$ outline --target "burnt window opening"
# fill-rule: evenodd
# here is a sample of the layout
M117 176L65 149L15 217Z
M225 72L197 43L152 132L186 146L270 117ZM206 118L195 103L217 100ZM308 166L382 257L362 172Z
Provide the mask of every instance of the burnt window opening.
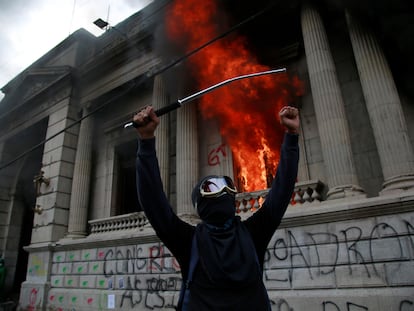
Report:
M266 188L270 188L272 185L273 180L275 176L277 166L268 159L267 153L264 153L263 156L264 167L264 171L266 182ZM239 164L235 161L233 162L234 178L234 182L239 193L245 192L249 192L246 187L246 180L242 173L242 169ZM256 189L259 190L264 190L262 189Z
M135 160L135 158L137 147L137 141L133 140L119 145L114 149L118 160L118 172L116 190L116 214L119 215L142 211L142 208L139 203L136 190Z

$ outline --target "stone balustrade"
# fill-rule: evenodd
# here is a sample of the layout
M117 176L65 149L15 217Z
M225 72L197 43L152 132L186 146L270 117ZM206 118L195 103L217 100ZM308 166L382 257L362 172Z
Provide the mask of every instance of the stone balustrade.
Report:
M325 196L326 196L327 188L325 184L318 180L307 180L309 181L299 182L295 184L294 194L290 204L292 205L299 204L304 204L317 203L326 199Z
M317 180L311 180L309 181L299 182L295 184L294 193L291 200L290 205L300 205L315 204L323 200L326 192L326 186L321 181ZM236 208L237 213L241 215L245 213L249 214L253 213L260 208L266 197L270 189L266 189L262 190L251 192L240 193L236 195Z
M150 225L143 211L134 213L116 216L102 219L92 220L89 221L90 231L90 235L112 232L116 232L128 230L143 230L145 226ZM326 191L325 185L320 180L309 180L311 181L300 182L296 183L293 196L291 200L290 205L304 206L310 204L316 204L322 200L323 202ZM236 211L242 218L246 218L260 208L270 189L268 189L251 192L240 193L236 195Z
M106 218L103 219L91 220L88 222L90 227L90 235L96 234L121 231L129 230L133 229L143 230L145 226L149 224L148 220L143 212L138 212Z

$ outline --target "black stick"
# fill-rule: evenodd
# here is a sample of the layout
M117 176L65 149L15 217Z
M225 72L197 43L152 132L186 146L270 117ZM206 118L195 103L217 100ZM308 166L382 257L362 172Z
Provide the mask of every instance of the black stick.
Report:
M207 88L197 92L182 99L179 99L175 102L159 109L154 112L158 117L179 108L184 104L188 102L192 101L212 91L229 83L239 80L259 76L278 73L286 72L286 68L280 68L282 69L277 69L238 76L228 79L211 86ZM132 126L136 128L140 126L136 122L132 121L124 125L124 129Z

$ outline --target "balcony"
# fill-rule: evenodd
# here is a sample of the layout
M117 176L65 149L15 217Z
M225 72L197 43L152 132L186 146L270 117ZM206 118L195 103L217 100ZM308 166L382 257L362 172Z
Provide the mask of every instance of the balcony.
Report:
M326 186L321 181L317 180L309 180L311 181L300 182L296 183L290 204L293 205L303 207L310 205L315 205L324 200L325 192L326 194ZM260 208L266 197L270 189L261 190L252 192L240 193L236 195L236 211L242 218L246 218Z
M148 220L143 212L137 212L128 214L111 217L102 219L92 220L88 221L90 228L90 235L101 234L111 232L120 232L130 230L138 230L142 231L145 226L149 225Z
M89 221L90 231L90 236L108 233L135 231L137 230L141 231L150 226L150 225L143 211L134 213ZM296 183L290 204L299 207L305 207L311 205L315 205L324 200L324 196L326 192L326 187L320 180L313 180L309 181ZM243 219L248 217L260 208L268 193L269 189L259 191L240 193L236 195L236 210L238 215Z

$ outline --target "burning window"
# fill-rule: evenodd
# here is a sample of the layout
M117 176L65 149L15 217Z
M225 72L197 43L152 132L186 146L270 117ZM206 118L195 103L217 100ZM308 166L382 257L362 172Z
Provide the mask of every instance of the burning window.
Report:
M297 95L301 95L302 89L300 81L295 77L291 77L287 74L274 75L257 77L236 82L200 98L199 103L199 108L204 118L213 118L219 122L220 133L232 150L235 168L235 179L238 184L240 191L251 191L268 188L279 160L279 150L283 135L283 131L278 120L278 112L282 107L291 103ZM248 42L244 37L233 34L216 41L192 56L186 62L187 68L196 84L197 88L202 89L221 81L235 76L273 69L259 63L257 58L248 48ZM166 14L166 32L171 42L180 47L186 52L199 47L229 28L225 22L226 18L217 6L217 1L182 0L173 2Z

